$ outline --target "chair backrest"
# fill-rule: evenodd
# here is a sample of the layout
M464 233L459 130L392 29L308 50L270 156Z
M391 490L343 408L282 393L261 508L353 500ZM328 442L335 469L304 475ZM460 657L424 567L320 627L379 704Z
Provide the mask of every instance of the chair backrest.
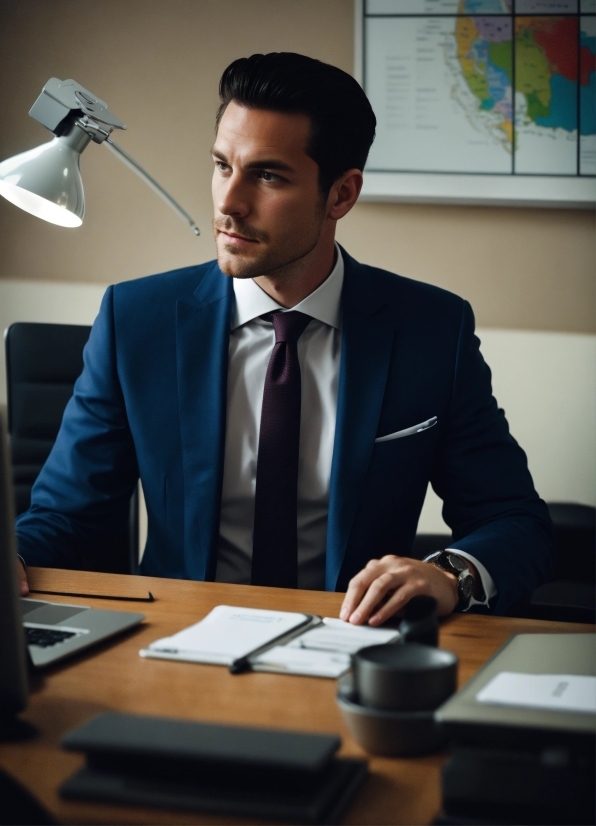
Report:
M558 569L554 579L577 582L594 583L596 574L596 508L582 504L572 503L547 503L553 522L559 558Z
M83 369L83 350L92 329L88 326L20 322L12 324L5 332L8 419L17 515L27 510L30 504L31 489L50 452L60 428L65 407L73 392L73 385ZM99 565L102 570L125 573L135 572L138 559L138 498L136 492L131 502L130 526Z
M17 515L29 508L31 488L50 452L60 428L64 409L73 392L73 386L83 367L82 353L90 333L90 327L84 326L30 323L15 323L8 328L5 334L8 416L14 476Z
M411 552L411 557L420 560L439 550L443 550L448 547L452 541L452 534L434 534L418 533L415 537Z

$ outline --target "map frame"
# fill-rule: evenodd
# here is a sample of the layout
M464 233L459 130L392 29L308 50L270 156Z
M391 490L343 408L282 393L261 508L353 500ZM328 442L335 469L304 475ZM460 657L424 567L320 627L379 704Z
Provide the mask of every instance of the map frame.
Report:
M526 174L517 172L513 174L490 174L474 173L383 171L365 168L363 188L360 197L360 201L499 206L592 209L596 206L596 176L580 176ZM366 0L354 0L354 76L365 90L365 51L364 47Z

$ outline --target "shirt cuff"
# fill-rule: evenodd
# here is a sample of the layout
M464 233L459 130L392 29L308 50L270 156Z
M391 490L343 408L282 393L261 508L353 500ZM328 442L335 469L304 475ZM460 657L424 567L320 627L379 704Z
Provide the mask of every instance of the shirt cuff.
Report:
M463 612L467 611L472 607L476 605L484 606L488 608L490 600L497 596L497 589L493 579L484 565L473 556L466 552L456 548L447 548L446 550L456 554L470 561L476 568L479 574L483 588L485 600L477 600L472 595L468 606Z

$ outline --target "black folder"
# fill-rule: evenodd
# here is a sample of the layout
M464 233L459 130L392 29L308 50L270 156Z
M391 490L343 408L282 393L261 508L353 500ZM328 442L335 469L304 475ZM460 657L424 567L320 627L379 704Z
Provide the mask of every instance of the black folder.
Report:
M338 823L367 774L367 761L334 757L341 740L335 736L199 723L164 718L108 713L96 717L67 735L62 742L64 748L86 753L86 766L63 784L59 792L65 797L113 803L160 807L298 823Z

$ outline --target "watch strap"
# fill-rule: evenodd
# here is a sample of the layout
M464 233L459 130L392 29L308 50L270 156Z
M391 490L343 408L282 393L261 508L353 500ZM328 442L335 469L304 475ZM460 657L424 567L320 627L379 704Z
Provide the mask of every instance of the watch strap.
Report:
M426 558L425 562L429 562L442 570L452 574L457 577L457 591L459 600L456 608L460 610L468 609L475 586L475 578L467 564L466 559L453 551L442 550L437 552ZM458 565L453 564L452 556L458 560Z

